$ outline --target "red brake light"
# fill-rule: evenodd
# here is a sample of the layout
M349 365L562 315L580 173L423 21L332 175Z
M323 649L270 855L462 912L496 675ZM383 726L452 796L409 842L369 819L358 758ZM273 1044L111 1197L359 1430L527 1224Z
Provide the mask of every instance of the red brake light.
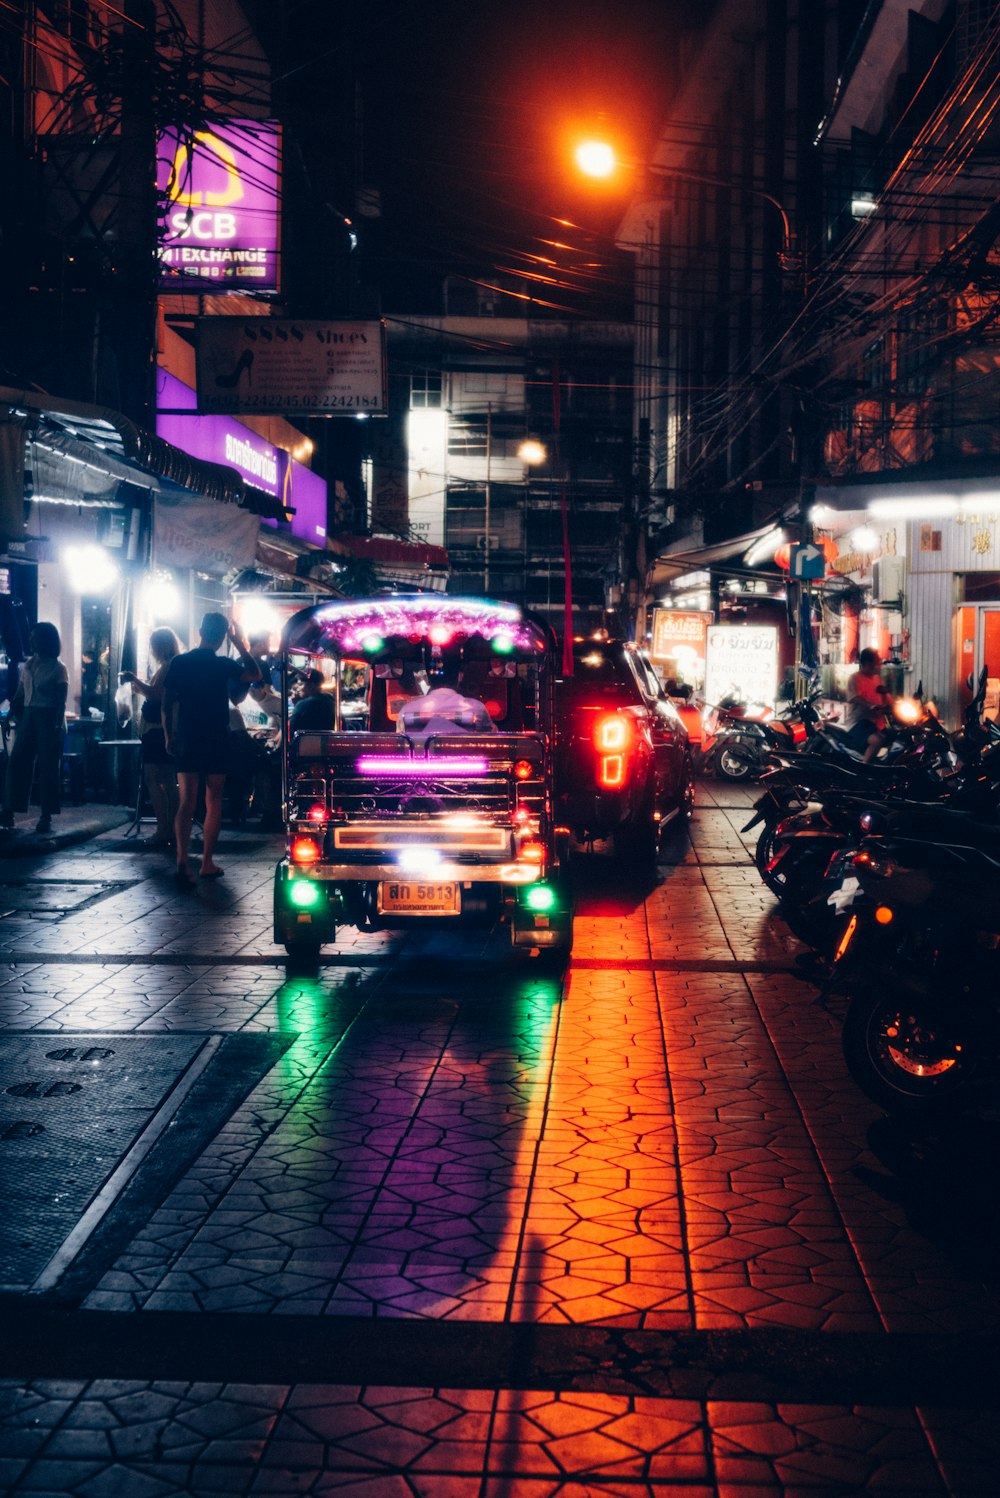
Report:
M321 855L319 846L314 838L306 836L299 836L292 841L290 853L291 861L299 865L311 864L319 861Z
M326 807L321 803L315 803L309 807L307 814L307 818L310 822L317 823L325 823L328 819L328 813Z
M622 714L616 713L605 715L598 719L594 731L595 745L600 752L608 754L621 753L631 747L633 736L633 726L631 720Z
M600 763L598 775L599 783L606 788L614 788L621 787L625 781L625 756L620 754L602 756Z
M540 864L545 861L546 853L545 843L537 839L531 839L522 843L518 851L518 858L525 862Z
M531 778L535 768L530 760L519 759L514 764L514 772L515 778L519 781L523 781Z

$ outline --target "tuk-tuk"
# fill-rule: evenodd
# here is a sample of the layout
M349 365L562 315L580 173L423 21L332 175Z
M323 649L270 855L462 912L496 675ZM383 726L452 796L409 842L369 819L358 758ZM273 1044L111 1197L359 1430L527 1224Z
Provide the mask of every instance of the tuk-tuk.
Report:
M363 930L491 925L500 917L508 922L513 945L541 954L567 954L572 942L572 913L565 868L567 835L553 825L553 678L558 657L551 627L509 603L429 594L326 602L301 610L289 621L282 636L284 799L288 844L274 882L274 938L291 956L312 960L343 924Z

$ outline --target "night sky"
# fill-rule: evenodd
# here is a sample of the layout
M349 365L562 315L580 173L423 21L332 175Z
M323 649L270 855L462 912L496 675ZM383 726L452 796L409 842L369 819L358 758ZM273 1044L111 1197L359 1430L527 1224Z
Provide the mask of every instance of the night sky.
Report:
M624 199L576 180L567 163L573 134L607 125L625 152L638 156L648 148L668 102L678 32L691 8L676 0L575 0L507 0L502 4L380 0L345 11L326 0L288 0L286 41L294 59L288 101L308 126L314 170L346 208L348 166L382 193L382 219L365 227L366 274L379 282L385 310L438 311L440 281L451 272L489 280L498 274L531 272L551 279L531 283L540 301L599 316L627 305L627 259L611 243ZM359 79L364 123L355 128L352 77Z

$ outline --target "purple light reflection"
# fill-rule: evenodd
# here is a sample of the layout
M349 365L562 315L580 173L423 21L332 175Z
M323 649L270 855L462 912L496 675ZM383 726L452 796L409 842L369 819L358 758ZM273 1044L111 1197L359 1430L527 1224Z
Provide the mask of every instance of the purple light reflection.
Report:
M377 776L382 774L409 778L441 778L475 776L486 774L489 762L483 757L459 757L436 759L414 759L398 756L361 756L355 763L355 769L362 774Z

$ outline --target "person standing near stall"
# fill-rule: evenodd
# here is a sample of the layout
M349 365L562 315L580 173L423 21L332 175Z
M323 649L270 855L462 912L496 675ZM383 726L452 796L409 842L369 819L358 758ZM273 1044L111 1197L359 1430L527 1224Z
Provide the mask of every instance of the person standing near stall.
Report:
M165 626L152 630L149 640L149 649L155 669L149 681L145 682L132 672L122 672L121 680L130 684L143 699L140 717L140 733L143 773L156 821L156 832L145 840L146 846L166 848L172 844L178 803L177 779L174 763L167 751L163 725L162 709L166 676L171 662L180 652L180 643L173 629Z
M68 671L60 659L61 641L58 630L53 623L39 622L31 631L29 645L32 652L23 663L19 684L9 711L17 726L15 741L8 760L0 827L10 830L14 825L14 812L28 810L34 772L37 764L40 800L40 815L35 831L42 834L51 832L53 815L59 813L62 758L66 730L65 713L68 689Z
M220 878L224 871L213 860L221 824L223 794L228 763L230 705L243 699L251 683L260 680L260 668L240 630L219 612L208 612L201 621L199 646L171 660L164 683L163 720L167 752L175 758L180 798L174 827L178 883L189 888L194 882L188 866L190 836L200 781L204 781L205 793L201 879ZM228 635L238 652L238 660L217 655Z

